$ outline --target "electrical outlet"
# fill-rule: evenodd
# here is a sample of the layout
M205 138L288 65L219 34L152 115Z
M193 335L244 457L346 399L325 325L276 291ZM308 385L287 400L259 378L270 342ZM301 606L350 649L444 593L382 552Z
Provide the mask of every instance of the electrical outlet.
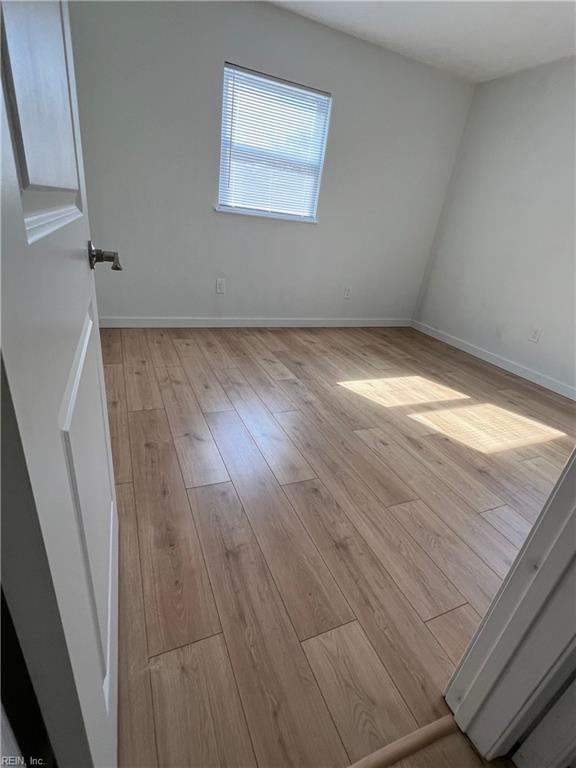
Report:
M216 278L216 293L219 294L224 294L225 292L225 278L221 277L220 278Z
M538 343L539 341L541 336L542 330L541 328L532 328L528 337L529 342Z
M345 287L344 290L344 294L343 292L344 299L350 299L351 297L351 288L349 287Z

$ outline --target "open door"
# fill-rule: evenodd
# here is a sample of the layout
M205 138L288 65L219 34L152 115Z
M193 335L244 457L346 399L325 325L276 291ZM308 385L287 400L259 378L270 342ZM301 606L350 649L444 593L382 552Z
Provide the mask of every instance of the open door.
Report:
M57 2L8 2L2 4L2 200L3 301L2 330L5 369L77 694L92 760L97 767L116 765L117 713L117 517L93 274L88 256L89 229L67 5ZM58 721L58 685L49 686L43 670L33 670L38 697L58 763L65 764L59 749L66 739L65 724Z

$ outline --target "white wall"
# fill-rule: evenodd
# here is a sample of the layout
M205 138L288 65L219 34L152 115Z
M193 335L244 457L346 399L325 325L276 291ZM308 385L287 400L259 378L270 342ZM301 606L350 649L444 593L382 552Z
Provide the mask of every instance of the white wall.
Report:
M120 251L125 272L115 273L101 266L96 271L101 316L129 325L139 318L172 324L195 318L263 318L266 322L328 318L401 321L411 317L467 113L472 87L449 75L264 3L80 2L71 5L90 220L96 246ZM219 156L220 104L224 61L228 61L332 92L333 108L317 225L267 220L215 212ZM215 277L226 276L227 294L215 295ZM343 300L343 286L352 286L352 299Z
M575 106L574 59L568 59L477 86L439 227L419 315L425 329L567 395L575 396L575 253L574 232ZM527 341L532 328L543 329L538 345Z

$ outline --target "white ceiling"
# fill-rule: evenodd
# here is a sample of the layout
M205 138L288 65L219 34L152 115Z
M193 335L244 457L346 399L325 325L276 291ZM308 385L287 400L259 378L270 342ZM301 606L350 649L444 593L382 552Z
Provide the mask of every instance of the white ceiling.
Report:
M575 53L575 4L569 0L519 2L514 0L457 2L447 2L443 0L365 1L316 1L304 2L287 0L274 3L289 10L428 64L439 67L476 82L484 81L558 59Z

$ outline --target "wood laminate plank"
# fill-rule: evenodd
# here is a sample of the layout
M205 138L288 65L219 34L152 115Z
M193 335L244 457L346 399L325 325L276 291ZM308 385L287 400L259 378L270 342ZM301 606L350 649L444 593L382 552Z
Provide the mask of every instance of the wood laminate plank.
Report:
M215 592L226 640L259 766L294 766L309 768L347 766L349 760L330 717L281 599L245 514L231 483L192 489L189 494Z
M209 329L197 331L194 337L200 349L204 355L208 363L213 369L228 368L235 366L235 360L229 353L226 347L221 340L221 332Z
M169 333L173 341L176 339L186 339L191 337L191 335L194 331L194 329L187 327L169 327L165 328Z
M530 391L521 386L526 383L517 379L514 383L520 382L520 386L509 389L500 390L499 394L503 402L522 413L529 418L534 419L549 427L556 428L568 438L573 445L576 434L576 406L574 402L568 399L544 389L540 388Z
M282 389L291 399L300 410L304 410L308 407L325 409L326 413L338 419L338 423L349 432L359 429L368 428L374 425L371 419L367 418L350 400L347 391L337 385L329 385L322 379L301 381L281 382Z
M449 712L441 694L452 672L452 664L425 624L421 620L340 506L319 480L285 486L288 495L342 589L374 648L419 724L423 725Z
M172 340L169 329L148 329L146 332L146 338L150 352L151 360L155 366L170 365L178 365L180 361Z
M235 362L246 378L247 381L264 403L269 410L273 413L294 409L294 404L284 392L264 370L261 366L248 356L240 358L235 358Z
M223 637L217 635L155 657L150 666L154 695L156 728L159 752L163 766L177 768L257 768L248 731Z
M381 372L362 361L353 360L345 351L338 350L334 351L330 351L317 360L319 375L328 385L333 385L348 381L359 380L381 376Z
M561 473L558 467L543 457L538 456L524 461L524 466L528 467L537 479L538 484L542 491L548 495L551 493Z
M506 451L532 444L541 444L565 434L531 418L527 418L495 404L473 402L469 404L462 404L455 408L450 408L415 414L412 418L419 421L434 430L478 452L489 455Z
M388 413L392 419L399 408L404 409L400 412L405 419L405 409L418 406L425 406L431 408L440 407L445 411L448 404L463 402L466 406L469 402L467 396L459 391L447 386L439 381L441 377L433 375L421 376L417 369L411 370L405 366L380 372L378 377L345 382L342 385L364 399L376 403L384 413ZM433 425L426 425L429 431L433 430Z
M458 363L454 370L445 374L454 380L460 380L468 388L470 393L484 402L490 402L507 407L503 391L512 385L529 394L530 389L526 390L526 386L531 386L528 382L513 375L469 356L455 358ZM438 354L447 354L443 348Z
M411 356L412 352L410 345L411 340L414 337L412 328L406 327L381 327L362 329L367 333L368 337L366 343L376 344L380 347L393 350L399 356ZM436 341L431 336L431 341Z
M111 364L123 364L123 359L122 346L121 329L113 328L101 328L100 335L103 363L106 365Z
M429 507L482 559L501 577L505 577L518 551L511 542L489 524L482 516L477 514L468 506L463 498L455 493L434 474L419 462L413 455L391 440L383 430L377 428L357 432L358 436L380 456L407 483L412 487L420 499L424 499Z
M141 329L130 328L121 330L122 344L124 363L152 362L152 358L147 339L146 329Z
M289 351L301 353L307 353L309 359L317 364L317 374L316 378L321 377L328 383L333 383L337 380L364 379L381 375L381 371L373 367L367 362L351 354L348 347L337 342L339 331L329 337L325 335L321 336L321 342L315 345L303 344Z
M178 366L156 367L160 388L186 488L228 481L229 477L206 421L182 368Z
M505 505L494 509L486 511L481 515L498 530L513 544L520 549L533 526L528 521L508 505Z
M236 369L227 369L219 372L218 377L228 397L247 428L280 484L302 481L315 477L315 473L248 383L242 372Z
M124 369L122 364L106 364L104 368L110 434L113 464L116 483L121 484L132 481L132 471L128 427L128 418L126 394L124 375Z
M296 412L277 414L278 418L317 473L319 477L341 506L424 621L463 603L465 599L438 567L346 464L314 425L309 424L307 418ZM289 495L290 486L284 486Z
M380 461L374 454L357 436L355 432L348 430L346 426L330 408L299 381L289 381L282 385L309 421L330 443L334 452L357 473L366 485L383 504L390 505L417 498L415 492L392 471L389 466Z
M472 439L472 445L478 447L483 433L489 456L504 459L503 466L509 468L518 459L542 457L562 469L574 447L574 438L571 431L576 413L576 407L571 403L565 416L560 408L552 408L545 404L545 396L541 394L533 400L522 391L527 382L518 379L519 391L502 391L492 384L465 369L443 375L455 382L463 391L477 400L478 410L482 411L481 416L474 421L468 418L470 428L468 437ZM451 413L452 422L448 425L451 431L457 426ZM546 495L548 490L545 486L542 492ZM468 426L465 421L460 428ZM466 429L462 434L466 438ZM543 406L545 411L539 411Z
M384 427L401 424L404 429L409 429L410 433L418 436L427 435L431 431L416 421L408 420L406 412L410 408L405 406L385 407L380 403L363 394L359 391L353 391L342 382L331 389L341 402L343 408L355 415L357 419L364 422L365 428ZM317 393L322 396L318 389L318 382L313 382L313 387Z
M373 343L362 345L360 357L365 362L378 369L387 370L410 358L407 352L399 351L387 342L378 340Z
M545 497L530 486L532 480L527 469L521 467L522 462L515 462L507 459L506 455L489 456L455 442L450 438L440 434L429 435L426 439L434 443L436 448L455 461L464 464L469 472L475 475L483 483L492 489L494 493L532 523L537 519L545 502Z
M187 346L185 356L180 353L182 366L191 385L202 411L206 413L220 411L233 410L233 407L220 384L213 370L208 363L204 355L197 346Z
M367 401L361 402L357 396L339 384L333 385L327 385L323 380L307 381L307 388L333 409L334 403L338 405L337 415L339 420L346 425L349 431L377 426L381 415L379 407ZM363 426L355 426L363 423Z
M152 695L149 675L145 617L142 589L136 513L133 488L130 483L116 486L119 524L119 639L118 662L118 761L120 768L154 768L157 764Z
M344 330L340 328L328 328L322 332L322 342L325 346L328 353L334 352L350 359L356 348L369 343L376 343L376 340L370 332L365 335L359 335L361 337L351 338L347 331L352 329ZM354 357L355 363L359 365L364 365L368 364L356 357Z
M204 416L183 369L179 364L175 366L157 366L156 371L170 428L174 436L182 436L191 429L197 429L203 437L210 434Z
M448 385L459 389L471 397L480 401L488 401L493 402L500 397L498 387L484 377L480 377L475 373L461 367L456 370L442 374L442 378Z
M341 327L339 328L330 328L326 331L328 335L337 333L342 343L351 343L358 345L365 343L369 343L373 340L372 329L359 327Z
M187 357L195 357L201 353L196 340L195 331L190 329L171 329L171 338L180 360Z
M270 351L264 343L254 334L247 334L241 342L246 354L253 358L269 375L275 381L280 381L295 378L294 374L284 365L274 353Z
M439 373L443 374L457 369L457 364L450 359L436 353L434 349L421 347L404 345L402 350L403 354L397 356L397 364L401 364L408 365L419 371L421 375L426 376L432 373ZM392 352L391 356L395 356Z
M348 334L345 335L339 330L334 332L329 332L331 337L336 343L339 348L353 359L357 359L377 370L381 370L393 367L397 364L397 357L386 353L385 347L379 348L376 343L372 344L372 340L370 336L366 337L355 337Z
M421 501L416 501L390 507L389 511L423 548L458 589L479 612L484 614L499 588L501 580L487 564L459 538L432 510Z
M354 618L337 585L277 481L237 413L220 413L207 415L208 422L231 477L300 639L304 639L340 625Z
M281 329L275 330L261 328L263 329L251 329L263 343L271 352L286 351L289 349L283 337L283 332Z
M241 344L241 340L244 333L244 329L238 328L230 328L228 329L215 331L218 335L218 340L225 350L229 357L233 359L234 365L238 364L238 358L242 358L246 357L244 349Z
M293 330L295 330L299 338L311 345L315 345L321 349L326 346L326 342L329 330L337 330L336 328L316 327L301 327Z
M344 626L318 636L303 643L303 647L325 700L351 759L356 760L384 746L414 730L417 726L416 721L357 621Z
M326 343L326 329L302 328L288 328L282 330L282 336L286 343L285 350L306 351L316 354L325 354L328 350Z
M134 486L139 527L139 536L148 636L149 655L154 655L219 632L220 625L186 494L166 416L163 410L129 413L129 423L134 473Z
M140 363L125 363L125 372L126 388L128 411L154 410L162 407L162 402L157 382L155 376L152 364L147 362Z
M527 459L542 458L555 467L558 475L562 472L572 452L574 445L567 440L561 441L553 441L521 447L514 450L513 454L519 461L523 461Z
M458 664L481 621L481 616L468 604L467 604L431 620L427 624L454 664Z
M394 442L409 452L420 462L456 493L460 495L475 512L482 512L502 505L503 501L484 484L462 466L444 455L436 449L435 443L428 441L405 428L405 424L398 424L390 423L380 427ZM406 420L409 425L411 420Z
M318 369L318 356L312 352L307 350L292 350L283 352L281 351L276 353L277 356L286 367L293 373L295 377L303 381L317 378L319 374Z
M151 354L146 339L144 330L136 329L122 329L122 341L124 357L124 370L126 385L128 411L152 410L162 408L162 402L151 360Z

